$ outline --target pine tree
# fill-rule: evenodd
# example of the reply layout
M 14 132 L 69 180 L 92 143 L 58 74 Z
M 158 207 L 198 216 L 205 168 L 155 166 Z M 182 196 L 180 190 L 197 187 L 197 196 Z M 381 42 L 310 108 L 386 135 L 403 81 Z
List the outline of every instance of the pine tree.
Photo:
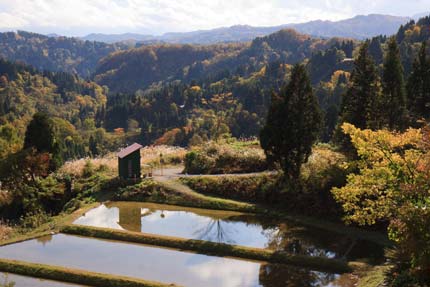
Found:
M 34 114 L 32 119 L 27 128 L 25 135 L 24 145 L 24 149 L 35 148 L 39 152 L 43 152 L 54 153 L 56 148 L 56 144 L 52 122 L 51 121 L 47 114 L 39 112 Z
M 388 51 L 384 62 L 382 82 L 383 90 L 383 110 L 385 114 L 385 119 L 388 126 L 391 129 L 403 130 L 407 125 L 406 95 L 405 84 L 403 74 L 403 68 L 400 57 L 400 51 L 395 38 L 391 37 L 388 43 Z
M 24 144 L 24 149 L 34 149 L 38 154 L 47 153 L 51 154 L 51 159 L 49 163 L 51 171 L 56 169 L 61 165 L 63 161 L 61 157 L 61 151 L 59 143 L 56 141 L 53 123 L 47 114 L 38 112 L 32 116 L 33 117 L 27 128 L 25 135 Z
M 382 126 L 381 116 L 380 115 L 381 111 L 380 104 L 381 99 L 380 83 L 379 78 L 375 64 L 372 58 L 369 54 L 368 49 L 369 42 L 367 41 L 361 46 L 358 57 L 355 61 L 355 66 L 350 79 L 351 85 L 344 96 L 341 109 L 340 124 L 347 122 L 352 124 L 357 127 L 362 129 L 367 128 L 376 129 Z
M 265 152 L 269 161 L 280 164 L 287 177 L 292 180 L 298 179 L 302 163 L 306 162 L 311 152 L 312 146 L 317 139 L 320 130 L 322 119 L 321 112 L 311 86 L 309 77 L 303 65 L 295 65 L 292 71 L 290 82 L 280 95 L 273 95 L 272 103 L 268 115 L 266 124 L 262 130 L 260 135 L 261 145 Z
M 430 63 L 427 58 L 426 49 L 426 42 L 423 42 L 417 58 L 415 59 L 410 77 L 409 77 L 407 86 L 408 96 L 408 100 L 409 108 L 411 112 L 413 117 L 417 119 L 424 118 L 430 118 Z
M 379 37 L 376 37 L 372 38 L 368 47 L 369 52 L 373 59 L 376 64 L 379 64 L 383 62 L 383 52 L 381 46 L 381 38 Z
M 98 146 L 97 148 L 97 143 L 93 136 L 91 135 L 89 139 L 89 150 L 91 154 L 91 156 L 96 157 L 99 153 Z

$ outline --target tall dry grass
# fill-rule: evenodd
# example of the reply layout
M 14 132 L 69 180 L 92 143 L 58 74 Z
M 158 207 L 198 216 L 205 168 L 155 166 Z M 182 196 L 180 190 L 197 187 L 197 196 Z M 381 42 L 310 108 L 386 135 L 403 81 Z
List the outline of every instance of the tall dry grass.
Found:
M 155 146 L 150 146 L 144 147 L 141 151 L 141 162 L 144 164 L 149 164 L 159 162 L 160 158 L 160 154 L 162 154 L 162 157 L 165 159 L 176 157 L 179 159 L 183 160 L 187 151 L 186 149 L 180 147 L 174 146 L 159 145 Z
M 116 153 L 110 153 L 101 157 L 93 158 L 84 158 L 67 162 L 59 169 L 59 173 L 67 174 L 75 177 L 79 177 L 82 175 L 85 165 L 90 162 L 95 170 L 101 169 L 116 173 L 118 169 L 118 161 Z M 162 154 L 164 159 L 171 157 L 176 157 L 180 159 L 183 159 L 186 153 L 186 149 L 180 147 L 170 146 L 160 145 L 162 146 L 147 146 L 141 149 L 141 164 L 151 164 L 159 162 L 160 158 L 160 154 Z
M 0 222 L 0 241 L 8 239 L 10 235 L 13 231 L 13 228 L 9 226 L 5 223 L 1 221 Z
M 110 153 L 102 157 L 92 158 L 83 158 L 66 162 L 58 171 L 59 173 L 64 174 L 70 175 L 76 177 L 80 177 L 83 173 L 84 168 L 87 162 L 91 162 L 92 166 L 96 169 L 101 169 L 101 167 L 105 167 L 109 171 L 113 172 L 117 171 L 118 165 L 117 158 L 114 153 Z

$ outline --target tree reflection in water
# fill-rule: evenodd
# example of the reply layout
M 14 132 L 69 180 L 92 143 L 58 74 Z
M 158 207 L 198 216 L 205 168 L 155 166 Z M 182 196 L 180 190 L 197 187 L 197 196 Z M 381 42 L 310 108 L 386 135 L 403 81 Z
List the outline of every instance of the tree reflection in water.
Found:
M 317 286 L 346 287 L 353 287 L 356 283 L 356 279 L 350 274 L 337 275 L 328 273 L 313 271 L 289 265 L 273 264 L 261 264 L 260 268 L 259 277 L 260 284 L 265 287 L 313 287 Z
M 351 245 L 351 240 L 344 236 L 340 236 L 320 230 L 303 226 L 299 226 L 291 223 L 283 223 L 279 225 L 279 230 L 277 233 L 273 233 L 269 239 L 268 248 L 276 250 L 283 250 L 293 254 L 313 256 L 318 256 L 332 258 L 338 258 L 342 257 Z
M 159 233 L 168 235 L 172 234 L 181 237 L 242 245 L 253 244 L 259 247 L 285 251 L 290 253 L 311 256 L 320 256 L 328 258 L 343 258 L 349 260 L 365 259 L 372 263 L 381 263 L 384 259 L 383 248 L 377 244 L 361 240 L 356 240 L 334 232 L 304 225 L 288 220 L 281 220 L 276 218 L 251 214 L 223 212 L 200 209 L 188 209 L 179 207 L 158 205 L 152 204 L 118 203 L 112 206 L 119 208 L 119 223 L 123 229 L 139 232 L 146 228 L 142 225 L 142 217 L 149 217 L 146 231 L 150 230 L 155 233 Z M 165 218 L 169 218 L 165 223 L 161 220 Z
M 230 243 L 234 244 L 236 242 L 230 238 L 229 237 L 228 233 L 232 231 L 227 228 L 223 227 L 223 221 L 219 219 L 212 219 L 210 220 L 209 220 L 206 226 L 202 228 L 195 231 L 194 234 L 195 234 L 197 239 L 217 242 L 220 243 Z
M 43 236 L 36 238 L 36 241 L 42 243 L 44 245 L 48 243 L 52 240 L 53 236 L 51 235 L 47 235 Z

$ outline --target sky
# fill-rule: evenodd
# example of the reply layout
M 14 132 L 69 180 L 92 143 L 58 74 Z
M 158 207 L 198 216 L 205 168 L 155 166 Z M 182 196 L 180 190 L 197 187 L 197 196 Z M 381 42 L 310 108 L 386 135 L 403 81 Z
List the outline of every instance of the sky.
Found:
M 167 32 L 181 32 L 237 25 L 272 26 L 290 23 L 299 23 L 317 19 L 334 21 L 348 18 L 358 15 L 365 15 L 374 13 L 404 16 L 412 16 L 418 13 L 430 11 L 430 0 L 0 0 L 0 31 L 25 30 L 44 34 L 53 33 L 70 36 L 83 36 L 90 33 L 100 33 L 113 34 L 130 32 L 134 33 L 158 35 Z

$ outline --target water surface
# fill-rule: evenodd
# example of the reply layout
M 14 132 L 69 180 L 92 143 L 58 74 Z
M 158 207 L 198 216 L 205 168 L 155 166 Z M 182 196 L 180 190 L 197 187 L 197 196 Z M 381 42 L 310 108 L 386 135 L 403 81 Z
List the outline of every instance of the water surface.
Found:
M 62 282 L 43 279 L 33 277 L 29 277 L 15 274 L 9 273 L 0 272 L 0 286 L 13 287 L 79 287 L 79 286 L 83 287 L 83 285 L 78 285 L 70 283 L 66 283 Z
M 31 240 L 10 245 L 0 247 L 0 258 L 5 258 L 74 268 L 97 272 L 128 276 L 167 283 L 176 283 L 183 286 L 228 287 L 253 287 L 262 286 L 266 287 L 285 286 L 325 286 L 352 287 L 354 282 L 346 275 L 341 276 L 334 274 L 317 272 L 301 268 L 284 265 L 276 265 L 222 257 L 218 257 L 177 251 L 169 249 L 82 237 L 71 235 L 59 234 L 40 240 Z
M 157 204 L 133 202 L 111 202 L 91 210 L 76 220 L 75 224 L 118 229 L 179 237 L 190 239 L 196 239 L 254 247 L 288 251 L 290 253 L 333 258 L 346 258 L 352 260 L 362 259 L 364 257 L 373 262 L 379 262 L 383 260 L 383 248 L 375 244 L 360 240 L 353 240 L 345 236 L 283 220 L 282 221 L 267 217 L 237 212 L 221 211 Z

